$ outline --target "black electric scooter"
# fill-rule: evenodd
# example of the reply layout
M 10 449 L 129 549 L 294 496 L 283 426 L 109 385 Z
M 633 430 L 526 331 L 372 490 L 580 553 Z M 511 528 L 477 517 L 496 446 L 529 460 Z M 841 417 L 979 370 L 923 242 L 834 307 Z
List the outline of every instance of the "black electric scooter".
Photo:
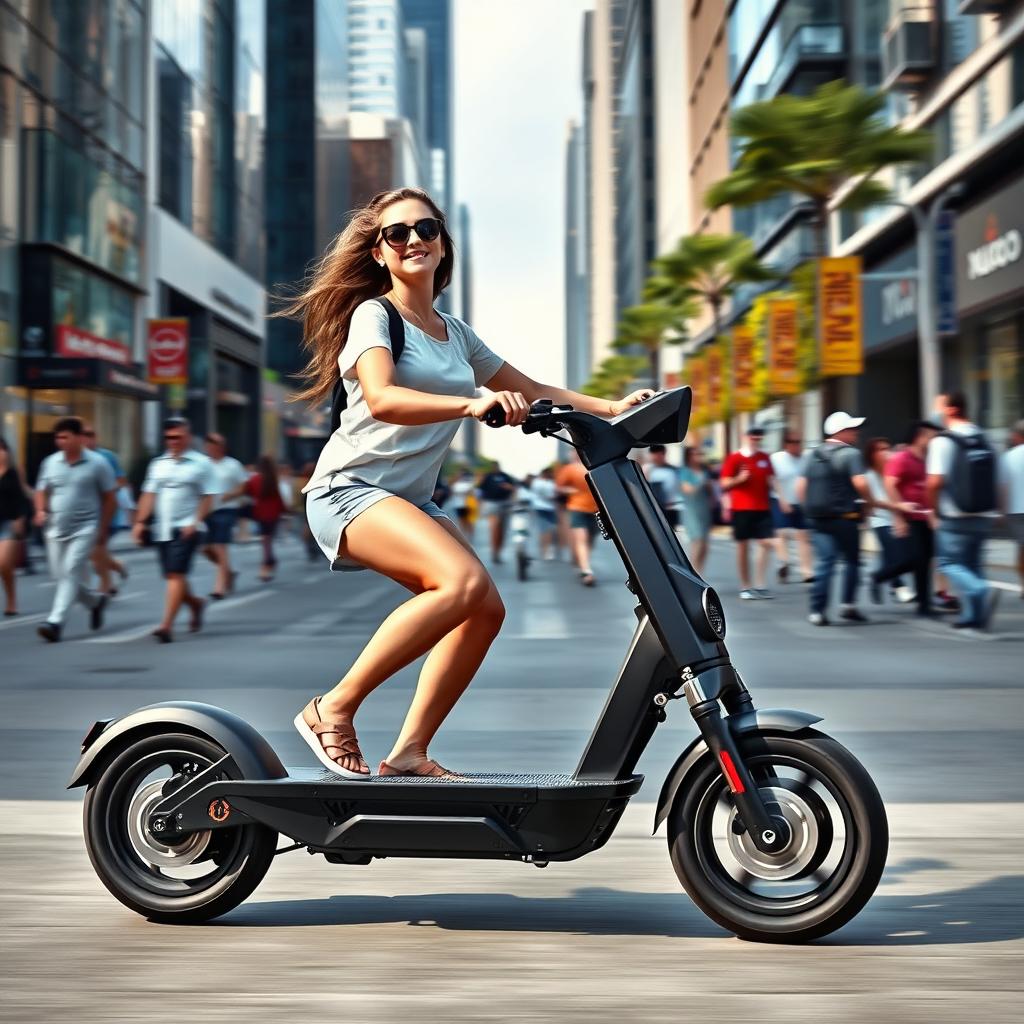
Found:
M 654 827 L 667 820 L 670 857 L 681 884 L 695 903 L 721 926 L 751 941 L 801 942 L 830 933 L 854 917 L 876 889 L 885 862 L 888 841 L 885 809 L 869 774 L 843 746 L 813 727 L 820 718 L 793 710 L 757 710 L 726 652 L 724 611 L 716 592 L 694 571 L 630 452 L 635 447 L 680 442 L 686 434 L 691 402 L 689 387 L 659 394 L 610 421 L 546 401 L 534 403 L 522 430 L 561 437 L 577 447 L 598 505 L 601 530 L 617 547 L 628 573 L 626 585 L 638 598 L 636 631 L 599 720 L 573 775 L 476 775 L 454 780 L 392 777 L 350 782 L 322 769 L 285 769 L 266 740 L 241 718 L 213 706 L 182 702 L 158 703 L 113 721 L 98 721 L 87 731 L 69 787 L 87 786 L 83 824 L 89 855 L 102 882 L 124 905 L 156 922 L 200 922 L 230 911 L 256 888 L 276 854 L 302 848 L 340 864 L 365 864 L 382 857 L 442 857 L 514 860 L 538 866 L 577 858 L 604 846 L 643 778 L 632 771 L 673 699 L 684 697 L 700 734 L 680 756 L 660 790 Z M 497 406 L 487 416 L 491 425 L 502 425 L 505 413 Z M 293 843 L 277 850 L 279 833 Z

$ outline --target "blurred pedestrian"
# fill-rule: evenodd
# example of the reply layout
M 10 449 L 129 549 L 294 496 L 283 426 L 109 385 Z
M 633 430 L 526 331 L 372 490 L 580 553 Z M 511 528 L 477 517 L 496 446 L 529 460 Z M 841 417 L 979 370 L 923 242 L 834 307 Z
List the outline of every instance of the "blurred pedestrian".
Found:
M 1004 453 L 1000 462 L 1001 507 L 1006 519 L 1008 531 L 1011 538 L 1017 545 L 1017 567 L 1021 588 L 1021 597 L 1024 598 L 1024 419 L 1017 421 L 1011 431 L 1008 450 Z
M 35 488 L 35 524 L 43 528 L 51 575 L 56 584 L 53 602 L 45 623 L 37 628 L 38 635 L 50 643 L 59 641 L 67 613 L 76 600 L 90 611 L 90 628 L 95 631 L 102 627 L 107 596 L 91 591 L 87 585 L 90 555 L 96 543 L 104 543 L 116 508 L 116 480 L 108 460 L 86 448 L 82 421 L 76 417 L 64 417 L 55 423 L 54 436 L 57 451 L 43 460 Z
M 18 615 L 15 572 L 21 547 L 26 535 L 30 509 L 27 486 L 22 472 L 14 463 L 9 447 L 4 439 L 0 437 L 0 577 L 5 597 L 5 617 Z
M 150 462 L 143 485 L 133 529 L 133 538 L 141 545 L 146 522 L 155 511 L 156 524 L 153 533 L 166 586 L 164 615 L 152 635 L 159 643 L 169 643 L 173 638 L 174 621 L 182 605 L 187 604 L 191 613 L 189 632 L 198 632 L 201 628 L 206 602 L 191 591 L 188 578 L 195 550 L 206 533 L 206 520 L 212 510 L 220 485 L 209 458 L 191 447 L 192 435 L 188 419 L 174 415 L 163 422 L 163 438 L 167 450 Z
M 561 560 L 564 551 L 568 559 L 572 561 L 572 540 L 570 518 L 567 506 L 569 495 L 558 488 L 556 483 L 555 507 L 557 524 L 556 535 L 556 558 Z M 559 473 L 566 463 L 559 459 L 553 466 L 554 479 L 557 481 Z
M 955 628 L 989 629 L 1001 592 L 986 581 L 983 566 L 985 542 L 991 535 L 998 507 L 996 454 L 981 429 L 968 419 L 968 403 L 963 393 L 955 392 L 944 396 L 940 411 L 946 429 L 929 444 L 927 458 L 927 491 L 930 507 L 934 509 L 933 520 L 939 567 L 959 595 L 962 607 L 960 616 L 953 624 Z
M 902 575 L 910 570 L 913 564 L 912 550 L 908 526 L 903 514 L 903 503 L 897 498 L 891 498 L 886 487 L 885 477 L 887 464 L 895 454 L 889 438 L 877 437 L 869 439 L 865 449 L 865 476 L 872 498 L 872 507 L 867 516 L 867 526 L 874 534 L 879 545 L 878 564 L 869 577 L 869 592 L 874 603 L 882 604 L 881 582 L 888 583 L 895 599 L 900 600 L 900 593 L 909 590 L 903 584 Z
M 649 457 L 643 468 L 649 484 L 671 528 L 675 531 L 680 525 L 681 488 L 678 468 L 669 462 L 665 445 L 654 444 L 649 447 Z
M 739 597 L 744 600 L 772 598 L 765 584 L 774 533 L 771 516 L 770 503 L 774 475 L 770 458 L 761 449 L 765 432 L 762 427 L 752 426 L 746 431 L 745 443 L 736 451 L 728 455 L 721 469 L 721 487 L 729 496 L 734 539 L 736 543 L 737 565 L 740 582 Z M 749 544 L 752 540 L 757 544 L 758 550 L 753 583 L 751 587 Z M 789 504 L 779 498 L 784 511 L 789 512 Z
M 97 542 L 91 554 L 91 562 L 100 582 L 99 591 L 109 597 L 116 595 L 118 591 L 111 583 L 111 573 L 116 572 L 124 582 L 128 577 L 128 571 L 120 560 L 113 556 L 109 549 L 109 540 L 120 531 L 131 527 L 126 513 L 132 506 L 127 477 L 116 454 L 108 448 L 99 446 L 96 431 L 90 423 L 83 423 L 83 435 L 85 447 L 104 458 L 110 466 L 115 477 L 117 488 L 114 516 L 109 529 L 109 537 Z
M 805 455 L 797 487 L 797 497 L 811 526 L 812 540 L 816 558 L 811 592 L 809 621 L 816 626 L 829 626 L 827 614 L 833 572 L 838 561 L 845 563 L 839 617 L 845 620 L 859 623 L 868 621 L 856 606 L 859 577 L 859 524 L 871 507 L 871 496 L 860 451 L 855 447 L 859 429 L 865 421 L 863 417 L 853 417 L 841 410 L 827 416 L 823 428 L 825 441 Z
M 285 506 L 281 494 L 276 464 L 272 456 L 264 454 L 259 458 L 257 472 L 251 476 L 247 484 L 247 492 L 252 500 L 252 518 L 256 522 L 261 538 L 263 554 L 259 578 L 264 582 L 269 582 L 273 578 L 277 563 L 273 546 L 274 537 L 281 519 L 285 512 Z
M 596 514 L 599 509 L 586 481 L 587 471 L 580 461 L 578 453 L 574 450 L 571 456 L 571 461 L 560 468 L 555 478 L 556 487 L 567 496 L 566 506 L 570 519 L 572 549 L 582 584 L 586 586 L 593 586 L 596 581 L 591 565 L 591 551 L 597 531 Z
M 213 509 L 206 519 L 206 531 L 202 551 L 205 557 L 217 567 L 213 591 L 208 595 L 215 600 L 220 600 L 234 590 L 237 572 L 232 569 L 230 550 L 242 497 L 245 493 L 249 477 L 240 461 L 227 454 L 227 442 L 223 435 L 214 432 L 206 435 L 205 442 L 206 453 L 209 460 L 210 482 L 217 492 L 213 502 Z
M 938 432 L 935 425 L 926 420 L 912 424 L 905 447 L 891 455 L 884 467 L 884 483 L 893 517 L 893 533 L 899 541 L 902 537 L 903 557 L 890 567 L 888 575 L 912 572 L 914 576 L 917 613 L 922 616 L 934 615 L 931 574 L 931 567 L 934 556 L 934 532 L 931 525 L 932 512 L 926 489 L 926 459 L 929 445 Z M 887 578 L 884 574 L 872 582 L 872 598 L 878 598 L 877 585 Z
M 464 536 L 471 539 L 472 535 L 471 505 L 470 500 L 476 487 L 476 483 L 473 474 L 467 466 L 463 465 L 456 470 L 451 485 L 451 497 L 452 505 L 456 514 L 457 523 Z
M 532 504 L 539 536 L 539 545 L 542 561 L 554 561 L 556 548 L 557 522 L 556 506 L 557 488 L 554 478 L 554 472 L 552 466 L 545 466 L 529 485 Z
M 802 509 L 796 497 L 796 483 L 799 478 L 802 462 L 802 441 L 798 432 L 786 429 L 782 449 L 770 455 L 778 499 L 772 505 L 773 521 L 776 537 L 776 553 L 778 562 L 777 577 L 780 583 L 785 583 L 789 578 L 789 539 L 794 538 L 801 577 L 804 583 L 813 582 L 813 569 L 812 552 L 808 528 Z M 782 510 L 783 501 L 788 505 L 788 512 Z
M 703 575 L 708 549 L 713 512 L 714 486 L 709 473 L 703 462 L 703 453 L 699 446 L 687 446 L 684 451 L 684 464 L 680 471 L 680 483 L 683 494 L 683 523 L 689 543 L 689 557 L 698 574 Z
M 518 482 L 500 468 L 498 461 L 493 461 L 490 469 L 480 482 L 479 489 L 480 495 L 483 500 L 481 514 L 488 517 L 490 528 L 491 558 L 495 564 L 500 564 L 506 531 L 508 514 L 512 498 L 518 489 Z

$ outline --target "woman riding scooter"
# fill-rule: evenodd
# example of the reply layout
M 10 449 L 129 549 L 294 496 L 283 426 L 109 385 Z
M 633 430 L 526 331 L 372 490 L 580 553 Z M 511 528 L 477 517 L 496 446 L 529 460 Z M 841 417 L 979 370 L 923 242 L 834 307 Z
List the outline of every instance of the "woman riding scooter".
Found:
M 452 774 L 427 756 L 428 745 L 481 664 L 504 619 L 505 609 L 492 578 L 456 525 L 430 500 L 439 469 L 463 417 L 483 419 L 488 410 L 500 404 L 508 427 L 522 424 L 534 399 L 545 398 L 609 419 L 650 397 L 651 390 L 639 390 L 614 403 L 537 382 L 491 351 L 465 322 L 434 309 L 433 302 L 452 280 L 455 253 L 443 213 L 425 191 L 411 187 L 379 193 L 357 212 L 320 261 L 310 280 L 279 314 L 300 319 L 310 359 L 304 372 L 309 386 L 297 397 L 319 405 L 331 394 L 340 370 L 349 400 L 338 429 L 330 436 L 306 487 L 309 527 L 334 570 L 372 569 L 407 587 L 415 596 L 392 611 L 333 690 L 311 700 L 295 718 L 295 726 L 323 765 L 344 778 L 370 778 L 352 723 L 363 700 L 386 679 L 428 651 L 404 725 L 378 772 L 382 775 L 443 776 Z M 405 345 L 398 363 L 392 358 L 388 311 L 379 298 L 390 300 L 401 316 Z M 485 386 L 493 392 L 477 398 L 476 387 Z

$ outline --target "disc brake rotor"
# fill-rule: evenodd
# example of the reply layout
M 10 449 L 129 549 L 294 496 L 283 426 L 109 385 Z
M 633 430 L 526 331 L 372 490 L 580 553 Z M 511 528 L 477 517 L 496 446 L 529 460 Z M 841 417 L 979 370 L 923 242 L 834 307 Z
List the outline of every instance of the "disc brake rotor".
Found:
M 777 853 L 771 854 L 758 850 L 747 831 L 736 832 L 737 811 L 733 808 L 726 827 L 730 851 L 740 867 L 757 878 L 773 881 L 787 880 L 800 876 L 816 857 L 821 834 L 813 803 L 817 798 L 815 794 L 802 788 L 797 791 L 785 786 L 767 785 L 759 789 L 765 804 L 775 804 L 788 824 L 791 836 L 789 843 Z
M 147 824 L 151 812 L 164 796 L 163 789 L 167 780 L 156 780 L 139 789 L 133 797 L 128 813 L 127 830 L 133 849 L 143 861 L 156 867 L 183 867 L 196 861 L 205 851 L 212 835 L 209 830 L 192 834 L 180 844 L 166 845 L 157 840 L 148 829 Z

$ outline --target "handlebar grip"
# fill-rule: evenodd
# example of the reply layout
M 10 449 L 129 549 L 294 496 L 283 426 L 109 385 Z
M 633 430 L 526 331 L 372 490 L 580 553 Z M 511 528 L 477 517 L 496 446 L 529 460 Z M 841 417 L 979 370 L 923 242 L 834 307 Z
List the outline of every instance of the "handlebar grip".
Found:
M 499 404 L 490 408 L 484 415 L 484 421 L 488 426 L 496 428 L 506 425 L 506 413 L 504 407 Z

